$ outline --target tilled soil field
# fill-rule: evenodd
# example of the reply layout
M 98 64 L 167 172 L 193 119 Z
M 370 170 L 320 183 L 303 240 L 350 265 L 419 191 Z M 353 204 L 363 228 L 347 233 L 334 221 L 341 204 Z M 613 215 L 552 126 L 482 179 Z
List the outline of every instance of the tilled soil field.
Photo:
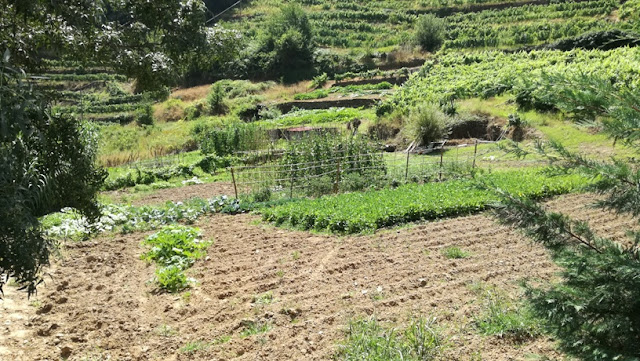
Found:
M 117 201 L 125 201 L 135 206 L 162 204 L 170 201 L 174 202 L 183 201 L 196 197 L 204 199 L 212 198 L 223 195 L 232 196 L 234 193 L 233 183 L 227 182 L 214 182 L 210 183 L 186 186 L 177 188 L 160 189 L 144 194 L 132 194 L 125 191 L 117 191 L 105 192 L 106 195 Z
M 145 248 L 139 244 L 148 233 L 106 236 L 84 243 L 68 244 L 51 271 L 51 276 L 36 298 L 29 301 L 10 286 L 0 312 L 3 323 L 0 333 L 0 360 L 58 360 L 62 357 L 77 360 L 325 360 L 332 359 L 350 319 L 373 316 L 391 325 L 401 325 L 414 316 L 435 316 L 448 341 L 443 360 L 523 360 L 535 355 L 558 359 L 553 342 L 544 336 L 518 343 L 494 336 L 480 336 L 473 326 L 473 319 L 482 309 L 481 301 L 469 285 L 480 283 L 498 286 L 515 298 L 520 292 L 518 281 L 527 278 L 539 281 L 550 281 L 557 270 L 543 248 L 523 238 L 517 232 L 496 224 L 489 216 L 479 215 L 422 224 L 366 236 L 338 237 L 272 228 L 259 223 L 259 217 L 250 215 L 230 216 L 216 215 L 197 223 L 207 238 L 214 240 L 206 258 L 197 262 L 187 273 L 199 282 L 190 292 L 179 295 L 157 294 L 150 282 L 155 267 L 138 259 Z M 594 197 L 587 195 L 572 195 L 550 202 L 550 206 L 593 222 L 598 232 L 619 237 L 633 224 L 631 220 L 585 207 Z M 471 253 L 469 258 L 453 260 L 445 258 L 440 251 L 447 246 L 457 246 Z M 267 332 L 246 336 L 242 334 L 251 321 L 270 326 Z M 196 347 L 190 354 L 182 347 L 193 342 L 209 343 L 207 347 Z M 259 296 L 268 292 L 274 297 L 263 303 Z

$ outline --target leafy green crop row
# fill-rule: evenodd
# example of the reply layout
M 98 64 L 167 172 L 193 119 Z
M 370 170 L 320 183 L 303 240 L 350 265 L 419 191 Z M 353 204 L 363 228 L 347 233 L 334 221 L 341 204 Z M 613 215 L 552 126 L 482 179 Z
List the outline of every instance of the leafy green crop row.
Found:
M 318 199 L 295 202 L 262 211 L 264 220 L 280 225 L 287 225 L 305 229 L 310 229 L 340 233 L 355 233 L 374 230 L 404 223 L 467 214 L 483 210 L 496 199 L 491 192 L 477 188 L 475 180 L 455 180 L 446 182 L 420 185 L 411 184 L 392 189 L 323 197 Z M 539 171 L 529 170 L 522 170 L 489 174 L 482 176 L 482 180 L 507 191 L 533 198 L 538 198 L 571 192 L 586 184 L 588 180 L 578 175 L 551 177 Z
M 42 77 L 49 80 L 58 81 L 105 81 L 110 80 L 123 81 L 127 80 L 126 76 L 116 74 L 102 73 L 97 74 L 42 74 L 37 76 Z
M 92 224 L 85 218 L 80 216 L 71 209 L 67 209 L 62 212 L 49 215 L 43 218 L 43 226 L 47 235 L 56 238 L 83 239 L 93 233 L 121 231 L 123 233 L 153 229 L 157 229 L 163 226 L 180 222 L 191 224 L 203 215 L 219 213 L 227 213 L 232 214 L 245 212 L 251 209 L 252 205 L 240 203 L 236 200 L 223 196 L 206 200 L 197 198 L 182 202 L 169 202 L 161 206 L 132 206 L 106 205 L 102 206 L 102 217 Z
M 317 89 L 311 92 L 296 94 L 294 97 L 295 100 L 308 100 L 324 98 L 328 97 L 330 94 L 353 95 L 358 95 L 377 94 L 393 88 L 393 85 L 388 82 L 384 81 L 383 82 L 375 84 L 350 85 L 346 86 L 335 86 L 329 89 Z
M 290 112 L 273 120 L 258 122 L 259 124 L 269 126 L 286 126 L 309 125 L 328 123 L 346 123 L 356 119 L 373 119 L 376 115 L 370 110 L 366 110 L 351 108 L 328 108 L 330 109 L 310 110 L 299 110 Z
M 85 106 L 79 105 L 67 106 L 63 106 L 54 108 L 54 111 L 65 114 L 68 113 L 107 113 L 126 112 L 135 110 L 139 109 L 143 107 L 148 104 L 142 103 L 117 103 L 119 104 L 96 105 L 90 104 Z

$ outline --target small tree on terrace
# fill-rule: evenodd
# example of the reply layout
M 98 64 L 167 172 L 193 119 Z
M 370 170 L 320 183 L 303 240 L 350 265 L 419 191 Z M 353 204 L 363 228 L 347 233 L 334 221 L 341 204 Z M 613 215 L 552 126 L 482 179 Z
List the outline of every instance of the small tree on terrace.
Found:
M 443 20 L 431 14 L 426 14 L 419 18 L 416 24 L 415 33 L 415 37 L 417 44 L 421 46 L 423 50 L 432 52 L 439 49 L 443 42 L 444 38 L 445 25 Z
M 267 67 L 271 68 L 272 73 L 282 76 L 288 81 L 293 81 L 308 75 L 313 71 L 313 54 L 315 50 L 312 28 L 307 15 L 299 5 L 292 4 L 283 7 L 279 14 L 275 15 L 267 24 L 260 41 L 260 51 L 269 54 L 270 62 Z
M 502 193 L 502 201 L 494 211 L 502 222 L 519 227 L 531 238 L 549 248 L 555 261 L 563 267 L 561 282 L 542 288 L 528 287 L 528 292 L 540 317 L 548 319 L 547 325 L 566 350 L 586 360 L 640 360 L 640 231 L 629 231 L 628 242 L 616 242 L 595 233 L 586 222 L 574 220 L 563 214 L 551 212 L 536 203 L 513 195 Z M 610 79 L 579 76 L 548 76 L 543 76 L 542 89 L 558 108 L 571 114 L 593 113 L 605 117 L 602 126 L 610 136 L 636 149 L 640 138 L 640 98 L 634 90 L 626 86 L 614 86 Z M 537 151 L 551 159 L 555 171 L 580 170 L 594 179 L 590 189 L 604 196 L 595 206 L 619 213 L 629 214 L 637 219 L 640 215 L 640 168 L 636 162 L 617 160 L 607 162 L 595 160 L 569 151 L 560 144 L 553 142 L 537 144 Z M 526 151 L 514 145 L 514 151 L 526 156 Z

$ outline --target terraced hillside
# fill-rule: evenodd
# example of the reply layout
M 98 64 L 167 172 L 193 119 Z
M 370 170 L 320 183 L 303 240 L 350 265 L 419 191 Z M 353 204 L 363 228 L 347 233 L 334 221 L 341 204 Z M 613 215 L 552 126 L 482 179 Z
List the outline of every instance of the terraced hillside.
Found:
M 34 74 L 30 77 L 38 89 L 51 92 L 55 100 L 54 112 L 66 114 L 74 114 L 83 119 L 104 123 L 126 124 L 135 120 L 137 110 L 141 110 L 152 103 L 157 94 L 145 93 L 133 94 L 130 82 L 126 77 L 118 74 L 108 68 L 89 65 L 78 66 L 72 62 L 56 61 L 48 61 L 45 66 L 46 70 L 41 73 Z
M 522 1 L 402 1 L 343 1 L 319 0 L 302 2 L 309 12 L 318 42 L 321 46 L 348 50 L 353 48 L 392 49 L 401 45 L 411 43 L 416 19 L 423 14 L 432 13 L 445 18 L 447 26 L 445 48 L 475 48 L 498 47 L 511 48 L 526 45 L 534 45 L 589 32 L 613 29 L 629 29 L 634 25 L 616 17 L 621 2 L 616 0 L 577 1 L 561 2 L 544 0 Z M 257 0 L 241 6 L 230 15 L 225 24 L 249 34 L 254 34 L 264 21 L 274 13 L 282 2 Z

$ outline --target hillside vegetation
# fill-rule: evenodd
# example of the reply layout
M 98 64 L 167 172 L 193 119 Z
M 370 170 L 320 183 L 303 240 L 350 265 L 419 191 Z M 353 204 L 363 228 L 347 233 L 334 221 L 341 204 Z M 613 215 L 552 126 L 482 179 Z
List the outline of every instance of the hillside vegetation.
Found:
M 0 204 L 0 297 L 6 291 L 8 316 L 0 346 L 0 359 L 131 360 L 450 360 L 637 360 L 640 353 L 640 235 L 637 231 L 640 199 L 640 0 L 241 0 L 105 0 L 86 2 L 0 0 L 7 10 L 0 17 L 0 102 Z M 13 300 L 25 288 L 34 301 Z M 53 282 L 41 283 L 49 270 Z

